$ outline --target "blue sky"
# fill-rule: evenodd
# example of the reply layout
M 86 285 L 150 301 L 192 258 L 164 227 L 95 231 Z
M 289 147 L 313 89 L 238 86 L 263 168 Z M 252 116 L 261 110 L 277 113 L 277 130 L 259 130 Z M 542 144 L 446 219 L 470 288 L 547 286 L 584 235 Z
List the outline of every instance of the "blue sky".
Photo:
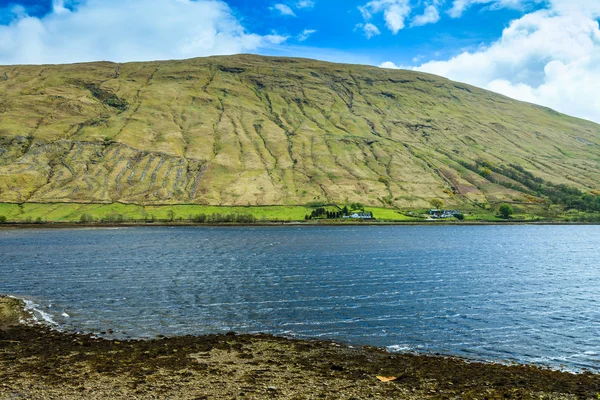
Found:
M 221 54 L 252 53 L 268 55 L 307 57 L 336 62 L 368 64 L 388 68 L 405 68 L 432 73 L 495 91 L 518 99 L 548 106 L 569 114 L 600 122 L 600 38 L 600 0 L 252 0 L 10 0 L 0 0 L 0 65 L 17 64 L 65 63 L 104 60 L 119 62 L 187 58 Z
M 416 27 L 407 27 L 395 33 L 386 28 L 383 13 L 378 13 L 369 21 L 379 27 L 381 34 L 370 38 L 356 25 L 366 23 L 360 10 L 368 1 L 354 0 L 338 1 L 314 0 L 299 8 L 299 1 L 284 2 L 264 0 L 226 0 L 232 13 L 247 31 L 262 35 L 276 34 L 289 37 L 285 46 L 275 47 L 268 46 L 257 51 L 262 54 L 300 56 L 336 61 L 378 65 L 391 60 L 398 64 L 411 65 L 417 62 L 450 57 L 468 49 L 475 49 L 483 44 L 490 43 L 497 39 L 510 21 L 523 15 L 524 11 L 534 9 L 531 5 L 521 7 L 490 10 L 490 4 L 475 4 L 466 10 L 460 18 L 453 18 L 446 14 L 452 7 L 452 3 L 440 7 L 440 19 L 437 23 Z M 53 0 L 18 0 L 12 1 L 0 0 L 0 7 L 3 11 L 0 20 L 6 23 L 15 17 L 12 9 L 21 6 L 28 15 L 41 18 L 53 12 Z M 423 10 L 428 2 L 414 0 L 413 16 Z M 284 15 L 275 5 L 286 5 L 295 15 Z M 71 10 L 77 10 L 78 2 L 64 5 Z M 300 41 L 300 36 L 306 31 L 310 33 L 306 39 Z
M 324 54 L 322 58 L 328 58 L 327 51 L 344 52 L 361 63 L 378 65 L 393 58 L 397 64 L 414 65 L 413 59 L 428 60 L 441 58 L 454 55 L 467 48 L 475 48 L 482 44 L 496 40 L 510 21 L 523 13 L 515 10 L 504 9 L 493 12 L 485 12 L 486 5 L 478 5 L 468 10 L 462 18 L 451 18 L 447 15 L 442 15 L 439 23 L 416 27 L 402 29 L 395 34 L 386 28 L 384 18 L 381 14 L 373 16 L 371 22 L 379 26 L 381 34 L 369 39 L 357 25 L 365 22 L 359 8 L 368 2 L 355 0 L 343 1 L 316 1 L 313 8 L 295 9 L 294 2 L 282 3 L 290 5 L 296 16 L 286 16 L 271 8 L 278 2 L 260 0 L 252 2 L 251 7 L 245 1 L 233 0 L 228 3 L 247 27 L 254 32 L 265 34 L 273 32 L 291 37 L 289 44 L 305 48 L 295 50 L 309 55 L 321 48 Z M 299 44 L 296 36 L 305 30 L 317 30 L 307 39 Z M 335 54 L 328 56 L 335 59 L 341 55 Z M 279 49 L 273 49 L 272 54 L 278 54 Z

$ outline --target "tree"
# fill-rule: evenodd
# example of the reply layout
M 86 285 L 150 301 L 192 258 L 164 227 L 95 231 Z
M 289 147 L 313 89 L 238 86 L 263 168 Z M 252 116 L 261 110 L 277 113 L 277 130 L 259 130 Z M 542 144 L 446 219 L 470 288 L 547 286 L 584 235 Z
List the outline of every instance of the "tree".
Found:
M 195 215 L 193 218 L 189 218 L 191 219 L 195 222 L 198 223 L 202 223 L 206 222 L 207 218 L 207 215 L 203 213 Z
M 352 210 L 359 210 L 364 211 L 364 205 L 363 205 L 360 203 L 355 203 L 351 205 Z
M 173 221 L 175 217 L 175 214 L 173 210 L 171 209 L 170 209 L 167 214 L 168 214 L 169 221 Z
M 7 217 L 3 215 L 0 215 L 0 224 L 3 224 L 7 222 Z
M 510 217 L 514 212 L 514 211 L 513 207 L 508 204 L 502 204 L 499 208 L 499 214 L 502 218 L 507 219 L 511 218 Z
M 436 209 L 443 209 L 444 207 L 444 203 L 441 199 L 437 198 L 435 198 L 430 201 L 431 206 Z
M 481 167 L 479 171 L 480 175 L 481 175 L 486 178 L 487 178 L 491 177 L 492 173 L 491 169 L 487 167 Z

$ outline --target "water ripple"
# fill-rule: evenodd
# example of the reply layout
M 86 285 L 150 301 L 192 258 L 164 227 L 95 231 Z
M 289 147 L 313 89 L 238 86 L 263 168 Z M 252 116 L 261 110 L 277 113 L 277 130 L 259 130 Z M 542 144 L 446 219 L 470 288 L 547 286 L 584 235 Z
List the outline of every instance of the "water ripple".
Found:
M 151 228 L 0 231 L 0 292 L 25 297 L 40 311 L 66 329 L 99 333 L 113 330 L 116 337 L 153 337 L 157 335 L 201 334 L 227 331 L 264 332 L 297 337 L 318 337 L 381 346 L 401 351 L 414 350 L 464 356 L 483 360 L 529 362 L 573 369 L 600 369 L 600 308 L 600 251 L 600 226 L 531 226 L 431 227 L 403 227 Z

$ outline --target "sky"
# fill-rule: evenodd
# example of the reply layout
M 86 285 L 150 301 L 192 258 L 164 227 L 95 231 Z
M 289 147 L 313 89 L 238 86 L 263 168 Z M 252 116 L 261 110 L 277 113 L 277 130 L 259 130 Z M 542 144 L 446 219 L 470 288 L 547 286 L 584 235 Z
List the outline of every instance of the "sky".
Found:
M 117 62 L 175 59 L 243 53 L 314 58 L 327 61 L 373 65 L 385 68 L 401 68 L 432 73 L 494 91 L 518 99 L 550 107 L 564 113 L 600 122 L 600 0 L 251 0 L 0 0 L 0 65 L 66 63 L 106 60 Z

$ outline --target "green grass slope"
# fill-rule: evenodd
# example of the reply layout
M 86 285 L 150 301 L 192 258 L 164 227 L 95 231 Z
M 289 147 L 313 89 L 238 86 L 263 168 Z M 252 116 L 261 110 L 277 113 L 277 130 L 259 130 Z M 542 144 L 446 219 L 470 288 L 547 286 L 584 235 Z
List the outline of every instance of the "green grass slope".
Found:
M 0 81 L 0 203 L 48 202 L 227 205 L 300 205 L 312 202 L 360 202 L 371 206 L 424 207 L 433 198 L 441 198 L 449 205 L 464 206 L 480 203 L 516 202 L 535 203 L 540 197 L 503 172 L 502 166 L 515 165 L 552 184 L 563 184 L 588 192 L 600 189 L 600 125 L 428 74 L 296 59 L 241 55 L 174 61 L 119 64 L 119 77 L 115 73 L 116 64 L 104 62 L 71 65 L 19 66 L 0 67 L 9 79 Z M 467 167 L 479 161 L 492 167 L 488 174 Z

